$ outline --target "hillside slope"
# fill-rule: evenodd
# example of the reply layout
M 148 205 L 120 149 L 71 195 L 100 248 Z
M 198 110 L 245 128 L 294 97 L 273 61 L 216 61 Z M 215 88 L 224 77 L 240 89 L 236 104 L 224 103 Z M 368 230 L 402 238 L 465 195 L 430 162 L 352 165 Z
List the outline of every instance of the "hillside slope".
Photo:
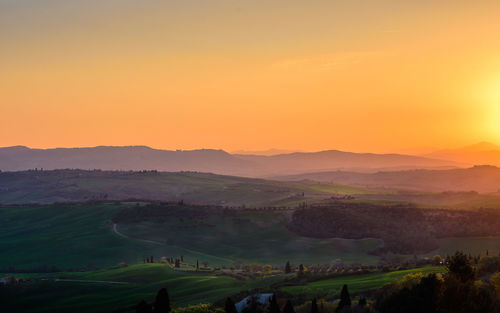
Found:
M 393 188 L 424 191 L 440 192 L 447 191 L 474 191 L 482 193 L 494 193 L 500 191 L 500 168 L 491 166 L 476 166 L 468 169 L 434 170 L 414 170 L 368 173 L 362 173 L 343 171 L 336 171 L 309 173 L 305 174 L 276 177 L 276 179 L 297 181 L 304 180 L 362 186 L 373 188 Z

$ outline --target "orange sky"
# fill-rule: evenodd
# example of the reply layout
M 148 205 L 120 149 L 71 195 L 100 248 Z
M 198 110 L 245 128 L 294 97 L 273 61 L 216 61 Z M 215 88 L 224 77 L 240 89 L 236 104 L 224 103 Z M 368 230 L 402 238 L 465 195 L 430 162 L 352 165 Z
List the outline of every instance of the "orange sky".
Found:
M 24 0 L 20 1 L 0 0 L 0 146 L 60 147 L 137 144 L 170 149 L 220 148 L 227 150 L 254 150 L 271 148 L 309 150 L 336 149 L 379 152 L 398 151 L 421 147 L 454 147 L 485 140 L 500 143 L 500 1 L 367 1 L 363 0 L 327 1 L 294 1 L 174 0 L 170 1 L 108 0 Z

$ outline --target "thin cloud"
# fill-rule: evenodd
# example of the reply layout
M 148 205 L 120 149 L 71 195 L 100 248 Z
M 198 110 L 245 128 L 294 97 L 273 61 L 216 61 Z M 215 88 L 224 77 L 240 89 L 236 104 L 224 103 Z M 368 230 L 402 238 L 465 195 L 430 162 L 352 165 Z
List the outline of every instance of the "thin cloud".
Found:
M 375 51 L 362 51 L 360 52 L 346 52 L 330 54 L 316 55 L 299 58 L 288 58 L 280 60 L 272 64 L 272 67 L 279 69 L 302 69 L 300 68 L 318 70 L 334 70 L 338 68 L 354 65 L 358 64 L 370 58 L 382 55 L 382 53 Z

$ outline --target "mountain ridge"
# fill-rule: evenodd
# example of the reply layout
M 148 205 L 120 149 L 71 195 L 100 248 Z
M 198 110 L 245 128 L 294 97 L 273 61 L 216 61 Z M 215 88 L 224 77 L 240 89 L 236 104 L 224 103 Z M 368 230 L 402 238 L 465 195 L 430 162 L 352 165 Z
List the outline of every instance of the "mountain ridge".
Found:
M 0 148 L 0 171 L 18 171 L 36 168 L 52 169 L 75 168 L 82 169 L 127 170 L 188 171 L 210 172 L 218 174 L 253 177 L 262 177 L 328 170 L 343 169 L 373 170 L 383 168 L 421 168 L 460 167 L 464 165 L 456 162 L 409 155 L 395 154 L 356 153 L 337 150 L 328 150 L 316 152 L 298 152 L 268 156 L 232 154 L 220 149 L 170 150 L 155 149 L 147 146 L 104 146 L 73 148 L 34 149 L 22 146 Z

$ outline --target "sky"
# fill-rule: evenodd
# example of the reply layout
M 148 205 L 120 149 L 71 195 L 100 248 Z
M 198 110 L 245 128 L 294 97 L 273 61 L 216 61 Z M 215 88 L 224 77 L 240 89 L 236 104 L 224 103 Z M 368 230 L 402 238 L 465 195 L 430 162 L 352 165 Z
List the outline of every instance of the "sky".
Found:
M 109 145 L 144 145 L 165 149 L 217 148 L 229 151 L 279 149 L 310 151 L 336 149 L 360 152 L 394 152 L 456 147 L 482 141 L 500 142 L 500 1 L 426 0 L 419 1 L 315 0 L 306 1 L 244 0 L 0 0 L 0 146 L 24 145 L 39 148 Z

